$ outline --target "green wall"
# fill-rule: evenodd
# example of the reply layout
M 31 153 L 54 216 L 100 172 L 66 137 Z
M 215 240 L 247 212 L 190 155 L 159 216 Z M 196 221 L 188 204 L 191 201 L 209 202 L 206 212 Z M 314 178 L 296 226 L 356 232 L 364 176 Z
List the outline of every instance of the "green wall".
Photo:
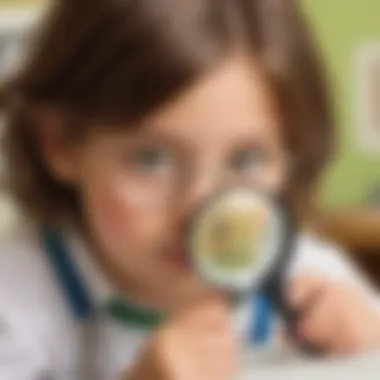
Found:
M 328 173 L 321 194 L 322 202 L 329 205 L 342 206 L 359 203 L 366 198 L 376 182 L 380 183 L 380 151 L 368 153 L 363 150 L 357 141 L 358 126 L 355 113 L 354 64 L 355 54 L 360 44 L 376 41 L 380 43 L 380 0 L 303 0 L 305 9 L 312 22 L 326 56 L 330 76 L 333 81 L 333 87 L 336 97 L 336 109 L 340 136 L 338 156 Z

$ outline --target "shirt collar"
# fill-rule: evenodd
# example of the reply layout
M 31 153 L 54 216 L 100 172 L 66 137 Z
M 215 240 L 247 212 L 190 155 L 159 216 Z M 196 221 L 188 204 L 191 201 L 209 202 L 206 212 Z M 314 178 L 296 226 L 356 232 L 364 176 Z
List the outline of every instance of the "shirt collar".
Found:
M 137 305 L 124 296 L 120 294 L 106 277 L 99 266 L 93 258 L 84 240 L 78 233 L 71 232 L 62 236 L 65 240 L 69 250 L 71 251 L 71 258 L 73 262 L 84 282 L 95 309 L 104 311 L 115 320 L 122 324 L 147 329 L 157 326 L 164 318 L 162 314 L 154 310 L 147 309 Z
M 89 292 L 95 307 L 100 307 L 106 303 L 109 300 L 117 296 L 117 292 L 94 259 L 84 241 L 77 232 L 69 231 L 65 237 L 66 241 L 72 253 L 72 259 L 74 264 L 77 268 L 84 281 Z

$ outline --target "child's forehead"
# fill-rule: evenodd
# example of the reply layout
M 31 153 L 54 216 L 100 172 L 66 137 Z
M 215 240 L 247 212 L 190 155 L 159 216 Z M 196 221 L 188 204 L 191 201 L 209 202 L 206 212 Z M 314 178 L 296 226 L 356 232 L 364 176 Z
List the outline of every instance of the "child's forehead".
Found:
M 231 136 L 239 134 L 249 137 L 255 136 L 263 137 L 278 127 L 279 121 L 273 97 L 264 77 L 252 58 L 242 55 L 230 57 L 198 80 L 194 85 L 178 95 L 171 101 L 148 116 L 142 123 L 142 127 L 136 130 L 143 134 L 157 136 L 163 135 L 176 136 L 187 135 L 188 137 L 201 134 L 205 136 L 209 133 L 216 139 L 216 135 L 222 136 L 224 131 Z
M 225 106 L 232 105 L 230 108 L 239 106 L 239 110 L 248 105 L 248 108 L 258 106 L 265 111 L 273 111 L 275 102 L 275 99 L 258 60 L 243 51 L 236 54 L 227 56 L 221 61 L 198 77 L 195 82 L 180 93 L 176 94 L 166 106 L 157 110 L 152 116 L 164 119 L 173 116 L 187 115 L 196 111 L 200 114 L 214 109 L 213 107 Z M 219 109 L 220 113 L 224 109 Z

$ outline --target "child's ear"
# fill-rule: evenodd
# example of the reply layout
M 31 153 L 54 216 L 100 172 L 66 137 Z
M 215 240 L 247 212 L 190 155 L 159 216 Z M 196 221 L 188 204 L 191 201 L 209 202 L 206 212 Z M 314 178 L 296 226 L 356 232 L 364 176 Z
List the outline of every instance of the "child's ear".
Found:
M 67 121 L 57 111 L 50 109 L 44 109 L 38 111 L 34 116 L 34 124 L 37 147 L 40 151 L 41 157 L 49 171 L 51 175 L 59 181 L 69 184 L 77 182 L 79 162 L 78 146 L 68 134 L 65 126 Z

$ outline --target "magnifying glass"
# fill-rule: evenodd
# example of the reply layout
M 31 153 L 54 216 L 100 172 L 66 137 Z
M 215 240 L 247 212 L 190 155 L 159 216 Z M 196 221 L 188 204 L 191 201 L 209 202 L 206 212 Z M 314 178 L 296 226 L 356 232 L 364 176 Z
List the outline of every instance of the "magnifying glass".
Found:
M 257 190 L 240 188 L 227 190 L 214 196 L 206 202 L 197 214 L 193 222 L 190 235 L 190 250 L 194 266 L 203 279 L 211 285 L 229 293 L 235 299 L 247 297 L 259 291 L 268 298 L 284 321 L 293 340 L 302 351 L 308 354 L 317 355 L 322 353 L 322 349 L 303 338 L 297 331 L 298 312 L 290 308 L 286 300 L 286 274 L 292 258 L 297 229 L 295 221 L 287 207 L 280 201 L 266 193 Z

